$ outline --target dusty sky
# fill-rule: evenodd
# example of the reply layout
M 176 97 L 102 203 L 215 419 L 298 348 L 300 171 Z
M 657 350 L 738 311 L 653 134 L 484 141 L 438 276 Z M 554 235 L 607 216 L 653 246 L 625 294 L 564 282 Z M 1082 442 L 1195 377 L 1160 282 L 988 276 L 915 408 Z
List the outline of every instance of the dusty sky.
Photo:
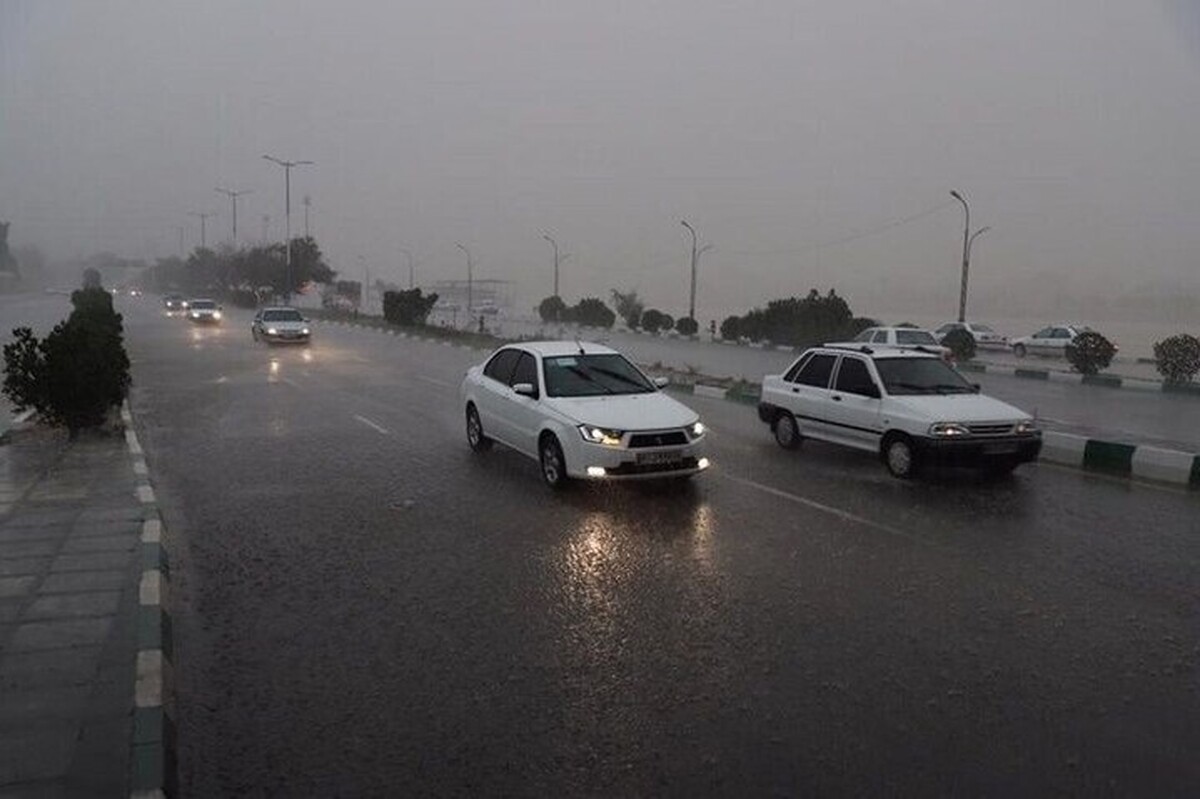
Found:
M 991 225 L 974 250 L 971 296 L 989 310 L 1097 284 L 1200 288 L 1200 12 L 1190 0 L 911 0 L 700 2 L 695 0 L 343 2 L 0 0 L 0 218 L 13 221 L 12 244 L 35 243 L 59 259 L 108 249 L 133 258 L 175 254 L 182 224 L 190 247 L 199 242 L 199 221 L 188 212 L 217 211 L 208 228 L 209 243 L 230 238 L 230 206 L 214 186 L 253 190 L 239 201 L 239 237 L 258 240 L 267 213 L 273 239 L 283 235 L 283 175 L 261 155 L 317 162 L 292 173 L 293 232 L 303 231 L 303 195 L 312 197 L 312 228 L 334 267 L 356 278 L 364 261 L 385 278 L 407 279 L 401 247 L 417 253 L 419 281 L 466 277 L 460 241 L 475 253 L 476 277 L 514 280 L 523 303 L 550 293 L 550 232 L 571 255 L 561 271 L 565 299 L 633 287 L 652 305 L 677 314 L 687 307 L 689 220 L 715 249 L 701 258 L 698 317 L 703 321 L 774 297 L 834 285 L 863 310 L 906 303 L 948 317 L 956 310 L 963 213 L 947 192 L 957 187 L 972 204 L 972 227 Z

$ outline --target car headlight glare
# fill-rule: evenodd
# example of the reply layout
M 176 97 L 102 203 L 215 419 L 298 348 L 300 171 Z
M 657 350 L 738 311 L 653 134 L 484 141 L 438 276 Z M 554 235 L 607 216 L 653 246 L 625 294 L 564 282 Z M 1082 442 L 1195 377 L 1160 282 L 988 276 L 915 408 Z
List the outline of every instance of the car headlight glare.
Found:
M 310 334 L 310 329 L 306 327 L 301 329 L 300 333 L 302 334 L 300 335 L 306 335 L 306 336 Z
M 1035 420 L 1031 419 L 1019 421 L 1015 427 L 1015 432 L 1018 434 L 1030 434 L 1039 432 L 1040 429 Z
M 277 333 L 277 329 L 273 327 L 268 327 L 266 331 L 268 335 L 276 335 Z
M 970 435 L 969 429 L 963 424 L 951 422 L 939 422 L 932 425 L 929 429 L 929 435 L 941 438 L 949 438 L 962 437 Z
M 589 425 L 580 425 L 578 428 L 583 439 L 589 443 L 600 444 L 606 446 L 619 446 L 623 433 L 620 431 L 611 430 Z
M 702 422 L 698 421 L 688 427 L 687 430 L 689 437 L 694 440 L 703 436 L 707 430 L 705 426 Z
M 223 314 L 219 311 L 217 311 L 213 313 L 213 318 L 217 320 L 221 319 Z

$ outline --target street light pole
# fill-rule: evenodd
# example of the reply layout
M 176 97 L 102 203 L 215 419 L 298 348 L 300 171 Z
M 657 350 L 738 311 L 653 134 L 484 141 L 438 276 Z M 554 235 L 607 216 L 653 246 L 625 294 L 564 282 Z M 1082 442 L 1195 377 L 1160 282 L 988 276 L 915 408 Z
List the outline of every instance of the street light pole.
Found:
M 965 321 L 965 313 L 969 274 L 970 256 L 973 243 L 977 237 L 990 230 L 990 225 L 977 230 L 973 235 L 970 231 L 970 213 L 969 206 L 964 196 L 956 190 L 951 190 L 950 195 L 961 203 L 964 209 L 964 224 L 963 243 L 962 266 L 958 320 L 961 323 Z
M 213 212 L 189 212 L 189 216 L 194 216 L 200 218 L 201 222 L 201 248 L 206 250 L 206 221 L 208 217 L 217 215 Z
M 305 165 L 314 165 L 313 161 L 302 160 L 298 161 L 289 161 L 276 158 L 269 155 L 263 155 L 264 159 L 272 162 L 284 168 L 285 176 L 285 234 L 286 240 L 285 247 L 286 251 L 285 302 L 290 303 L 292 284 L 291 253 L 290 218 L 290 172 L 293 167 Z
M 468 321 L 468 328 L 469 328 L 472 311 L 473 301 L 473 263 L 472 256 L 468 248 L 459 242 L 455 244 L 459 249 L 463 250 L 467 258 L 467 271 L 468 277 L 467 286 L 468 292 L 466 314 Z
M 697 278 L 697 269 L 699 256 L 713 248 L 711 244 L 704 245 L 703 247 L 697 248 L 697 234 L 695 230 L 686 220 L 682 220 L 681 224 L 688 229 L 691 234 L 692 239 L 691 260 L 691 272 L 689 306 L 689 317 L 695 322 L 695 305 Z
M 252 193 L 252 190 L 234 191 L 226 188 L 218 187 L 215 190 L 230 197 L 232 202 L 232 235 L 233 245 L 236 250 L 237 244 L 237 197 L 247 194 Z
M 411 251 L 405 248 L 400 248 L 399 251 L 405 255 L 407 259 L 409 274 L 409 290 L 411 291 L 414 287 L 415 282 L 414 257 Z
M 559 297 L 559 272 L 560 260 L 557 242 L 549 234 L 544 234 L 543 239 L 547 240 L 553 246 L 553 284 L 554 288 L 552 296 Z

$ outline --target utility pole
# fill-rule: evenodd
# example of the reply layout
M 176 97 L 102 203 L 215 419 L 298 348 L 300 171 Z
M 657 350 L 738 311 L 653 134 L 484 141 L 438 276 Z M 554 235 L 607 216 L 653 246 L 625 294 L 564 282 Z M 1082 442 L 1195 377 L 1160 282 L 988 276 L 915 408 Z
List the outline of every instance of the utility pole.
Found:
M 292 284 L 291 249 L 290 220 L 290 170 L 296 166 L 313 165 L 314 161 L 291 161 L 279 159 L 269 155 L 263 155 L 264 159 L 272 162 L 284 168 L 285 178 L 285 223 L 286 249 L 285 302 L 290 304 Z
M 969 206 L 964 196 L 956 190 L 951 190 L 949 194 L 963 205 L 965 217 L 964 224 L 962 262 L 959 310 L 958 311 L 958 322 L 964 322 L 968 284 L 970 257 L 973 244 L 976 238 L 990 230 L 990 226 L 986 226 L 972 233 L 970 231 L 970 213 Z
M 681 220 L 681 224 L 691 233 L 692 243 L 690 265 L 689 317 L 695 322 L 695 307 L 697 276 L 698 257 L 713 247 L 709 244 L 697 249 L 697 234 L 694 228 L 685 220 Z
M 455 243 L 459 249 L 463 250 L 467 258 L 467 276 L 468 274 L 467 287 L 468 291 L 467 296 L 467 309 L 468 330 L 470 326 L 473 304 L 473 262 L 471 253 L 467 247 L 460 243 Z
M 206 249 L 206 221 L 208 217 L 217 215 L 213 212 L 189 212 L 189 216 L 199 217 L 201 221 L 201 248 Z
M 183 225 L 177 226 L 177 230 L 179 239 L 179 256 L 181 260 L 185 259 L 186 252 L 184 236 L 185 234 L 185 229 Z
M 216 191 L 230 197 L 232 202 L 232 242 L 235 249 L 237 248 L 237 197 L 247 194 L 252 193 L 252 190 L 235 191 L 217 186 Z
M 369 312 L 369 289 L 370 287 L 369 268 L 363 255 L 358 255 L 358 259 L 362 265 L 363 271 L 362 309 L 364 314 Z
M 415 262 L 412 252 L 404 248 L 400 248 L 399 251 L 405 255 L 407 259 L 409 274 L 409 290 L 413 290 L 415 283 L 415 273 L 414 266 Z
M 264 245 L 268 242 L 270 219 L 270 215 L 262 215 L 262 242 Z
M 311 204 L 311 197 L 306 194 L 303 199 L 304 211 L 304 222 L 305 238 L 310 238 L 309 219 L 309 211 Z
M 547 234 L 544 234 L 542 238 L 551 243 L 553 250 L 553 296 L 557 297 L 560 296 L 559 291 L 559 276 L 560 260 L 558 246 L 556 240 Z

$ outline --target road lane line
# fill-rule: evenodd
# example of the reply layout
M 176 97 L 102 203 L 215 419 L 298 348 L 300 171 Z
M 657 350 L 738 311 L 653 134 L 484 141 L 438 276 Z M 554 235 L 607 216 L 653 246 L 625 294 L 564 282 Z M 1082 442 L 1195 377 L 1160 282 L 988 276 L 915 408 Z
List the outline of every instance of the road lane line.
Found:
M 723 477 L 736 483 L 765 492 L 779 498 L 785 499 L 835 516 L 845 521 L 853 523 L 912 541 L 918 541 L 917 537 L 900 529 L 885 525 L 847 511 L 809 499 L 744 478 L 722 473 Z
M 422 375 L 417 375 L 417 379 L 435 385 L 446 388 L 453 388 L 453 385 L 444 381 L 434 378 Z
M 389 435 L 389 431 L 371 420 L 358 414 L 354 414 L 353 418 L 362 423 L 372 428 L 383 435 Z

